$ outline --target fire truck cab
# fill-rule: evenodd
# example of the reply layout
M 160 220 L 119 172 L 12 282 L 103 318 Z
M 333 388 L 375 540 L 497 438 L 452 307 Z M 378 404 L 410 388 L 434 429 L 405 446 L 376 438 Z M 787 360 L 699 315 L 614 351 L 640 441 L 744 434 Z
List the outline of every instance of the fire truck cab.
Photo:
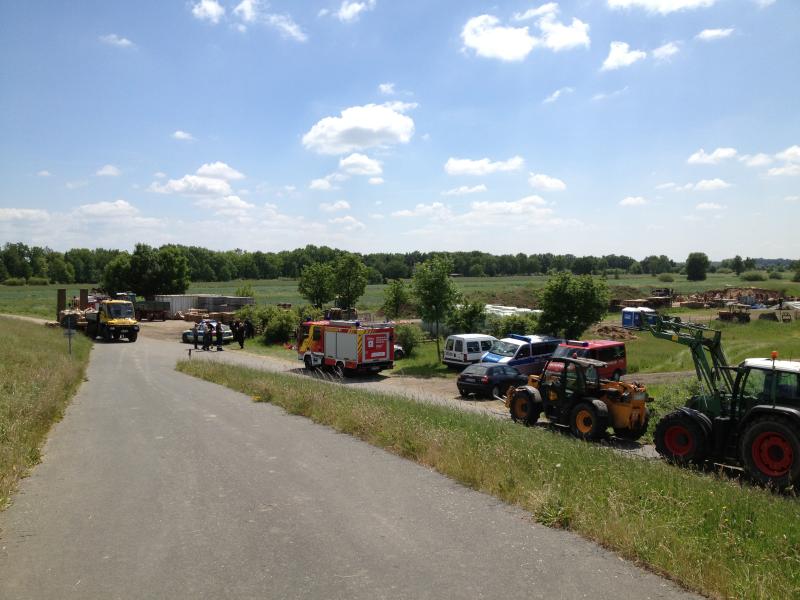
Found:
M 377 373 L 382 370 L 393 368 L 394 354 L 394 326 L 390 323 L 363 323 L 355 321 L 322 320 L 324 321 L 306 321 L 299 326 L 297 332 L 297 344 L 298 360 L 303 361 L 306 369 L 329 368 L 343 374 L 361 372 Z

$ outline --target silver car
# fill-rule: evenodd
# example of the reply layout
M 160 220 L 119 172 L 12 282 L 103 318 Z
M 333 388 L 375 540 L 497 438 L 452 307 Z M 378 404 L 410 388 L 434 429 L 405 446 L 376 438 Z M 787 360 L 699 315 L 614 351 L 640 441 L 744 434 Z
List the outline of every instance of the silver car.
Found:
M 197 330 L 197 340 L 198 344 L 202 344 L 205 331 L 207 327 L 211 327 L 212 335 L 212 340 L 215 345 L 216 341 L 216 330 L 217 320 L 205 319 L 198 323 Z M 228 325 L 222 324 L 223 343 L 230 343 L 235 339 L 232 331 Z M 194 333 L 193 329 L 187 329 L 182 334 L 182 343 L 194 343 Z

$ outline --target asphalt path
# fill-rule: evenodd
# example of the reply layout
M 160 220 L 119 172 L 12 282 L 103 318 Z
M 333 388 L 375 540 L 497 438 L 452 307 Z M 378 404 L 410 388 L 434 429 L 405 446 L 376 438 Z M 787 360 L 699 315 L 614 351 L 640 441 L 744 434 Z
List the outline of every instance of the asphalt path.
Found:
M 265 403 L 253 403 L 247 396 L 173 371 L 176 359 L 187 356 L 181 344 L 141 338 L 134 344 L 98 344 L 93 350 L 86 381 L 45 445 L 42 462 L 22 484 L 11 506 L 0 515 L 0 598 L 549 598 L 695 598 L 672 584 L 573 534 L 536 525 L 525 512 L 460 485 L 432 471 Z M 234 352 L 208 353 L 202 359 L 250 362 L 260 359 Z

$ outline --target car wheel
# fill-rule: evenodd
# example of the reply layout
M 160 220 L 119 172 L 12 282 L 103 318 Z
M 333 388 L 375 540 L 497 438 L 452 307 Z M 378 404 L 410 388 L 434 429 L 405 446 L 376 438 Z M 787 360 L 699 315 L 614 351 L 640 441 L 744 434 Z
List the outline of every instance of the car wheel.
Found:
M 458 389 L 460 396 L 466 398 L 468 395 L 467 391 L 463 388 L 459 386 Z
M 500 389 L 499 385 L 494 385 L 491 391 L 491 395 L 493 399 L 496 399 L 500 397 Z

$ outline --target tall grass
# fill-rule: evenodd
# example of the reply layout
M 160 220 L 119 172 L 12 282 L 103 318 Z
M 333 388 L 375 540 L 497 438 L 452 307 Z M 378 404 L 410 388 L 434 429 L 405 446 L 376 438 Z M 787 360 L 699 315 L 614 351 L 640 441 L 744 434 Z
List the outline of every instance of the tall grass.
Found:
M 273 402 L 291 413 L 301 415 L 428 466 L 460 482 L 527 509 L 539 523 L 572 530 L 687 586 L 716 598 L 770 599 L 800 597 L 800 505 L 795 499 L 778 496 L 719 477 L 675 468 L 661 462 L 623 457 L 610 450 L 536 428 L 528 429 L 510 422 L 385 395 L 327 385 L 319 381 L 202 361 L 181 361 L 176 369 L 235 389 L 259 401 Z
M 62 417 L 64 408 L 82 381 L 88 360 L 91 344 L 85 336 L 76 336 L 73 340 L 73 353 L 71 357 L 67 354 L 67 341 L 60 329 L 48 329 L 43 326 L 0 316 L 0 439 L 0 509 L 6 505 L 17 482 L 40 458 L 40 448 L 51 425 Z

